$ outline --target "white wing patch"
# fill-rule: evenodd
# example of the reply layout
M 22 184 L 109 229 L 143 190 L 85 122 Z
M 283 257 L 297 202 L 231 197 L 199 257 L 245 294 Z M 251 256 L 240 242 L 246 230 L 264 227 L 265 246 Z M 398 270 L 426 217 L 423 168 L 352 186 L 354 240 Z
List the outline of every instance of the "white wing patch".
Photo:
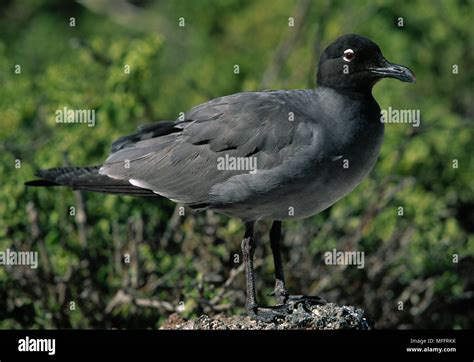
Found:
M 153 186 L 144 181 L 136 179 L 128 179 L 129 183 L 132 185 L 140 188 L 152 190 L 153 192 L 154 193 L 159 195 L 165 197 L 174 202 L 178 203 L 181 202 L 177 200 L 169 197 L 164 193 L 153 190 Z
M 128 179 L 129 183 L 134 186 L 145 189 L 153 190 L 153 186 L 144 181 L 139 180 L 135 179 Z
M 123 177 L 118 177 L 116 176 L 105 174 L 103 168 L 101 168 L 100 170 L 99 168 L 99 173 L 100 175 L 104 175 L 112 179 L 119 180 L 123 179 L 121 178 Z

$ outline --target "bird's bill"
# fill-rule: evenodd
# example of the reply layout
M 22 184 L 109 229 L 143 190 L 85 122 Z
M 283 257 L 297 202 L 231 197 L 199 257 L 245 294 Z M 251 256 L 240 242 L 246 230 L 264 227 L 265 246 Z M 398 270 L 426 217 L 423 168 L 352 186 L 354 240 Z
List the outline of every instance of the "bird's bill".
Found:
M 386 77 L 395 78 L 401 81 L 406 82 L 416 82 L 416 77 L 414 73 L 409 68 L 402 65 L 395 64 L 384 60 L 382 67 L 374 68 L 370 69 L 371 73 L 377 74 L 382 77 Z

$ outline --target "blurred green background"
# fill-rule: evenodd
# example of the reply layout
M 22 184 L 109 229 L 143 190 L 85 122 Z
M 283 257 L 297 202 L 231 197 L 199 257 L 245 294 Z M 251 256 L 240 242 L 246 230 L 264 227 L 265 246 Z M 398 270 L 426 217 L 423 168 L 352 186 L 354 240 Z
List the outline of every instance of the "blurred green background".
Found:
M 146 122 L 177 118 L 180 112 L 215 97 L 248 90 L 306 88 L 314 87 L 316 63 L 323 49 L 338 36 L 354 31 L 377 42 L 388 60 L 409 66 L 417 75 L 416 85 L 386 80 L 375 86 L 374 95 L 382 108 L 420 109 L 422 121 L 419 129 L 407 124 L 388 124 L 380 159 L 368 178 L 349 195 L 325 212 L 304 220 L 285 223 L 284 258 L 289 292 L 319 295 L 331 301 L 363 307 L 373 318 L 378 328 L 472 328 L 474 319 L 473 118 L 473 1 L 302 1 L 279 0 L 119 1 L 2 0 L 0 12 L 0 249 L 39 251 L 39 268 L 0 266 L 0 328 L 157 328 L 175 310 L 187 317 L 223 312 L 229 314 L 244 313 L 244 279 L 241 265 L 234 263 L 234 255 L 239 254 L 243 228 L 239 221 L 211 213 L 178 215 L 173 202 L 75 192 L 65 189 L 26 189 L 22 183 L 33 178 L 35 169 L 67 165 L 94 165 L 104 161 L 112 141 Z M 268 295 L 273 287 L 273 265 L 268 239 L 269 223 L 260 223 L 256 231 L 260 244 L 256 253 L 258 298 L 264 303 L 275 303 Z M 331 249 L 365 251 L 365 268 L 324 265 L 323 253 Z M 55 124 L 56 109 L 96 109 L 96 127 L 90 128 L 83 124 Z M 295 19 L 295 26 L 288 27 L 289 16 Z M 124 65 L 130 65 L 131 74 L 124 74 Z M 15 74 L 15 65 L 21 65 L 21 74 Z M 233 74 L 236 63 L 241 74 Z M 70 207 L 75 207 L 76 215 L 70 215 Z M 401 16 L 404 27 L 397 26 Z

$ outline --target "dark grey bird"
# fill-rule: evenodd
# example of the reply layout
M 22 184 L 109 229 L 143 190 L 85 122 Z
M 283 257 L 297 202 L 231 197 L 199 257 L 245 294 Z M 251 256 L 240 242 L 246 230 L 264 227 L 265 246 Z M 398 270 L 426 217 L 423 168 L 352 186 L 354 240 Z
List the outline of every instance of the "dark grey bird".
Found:
M 181 120 L 158 122 L 140 127 L 136 132 L 113 142 L 110 154 L 102 165 L 90 167 L 67 167 L 42 170 L 37 173 L 41 180 L 31 181 L 27 185 L 43 186 L 64 185 L 74 189 L 116 194 L 163 197 L 198 210 L 210 209 L 242 219 L 245 224 L 245 233 L 242 243 L 243 260 L 245 264 L 247 293 L 246 307 L 250 317 L 268 321 L 290 313 L 297 303 L 320 303 L 320 299 L 316 297 L 289 295 L 286 287 L 280 250 L 282 221 L 309 217 L 329 207 L 353 190 L 367 175 L 376 162 L 383 139 L 384 125 L 381 121 L 380 108 L 371 93 L 374 85 L 382 78 L 395 78 L 405 82 L 415 82 L 415 74 L 407 67 L 387 62 L 377 44 L 362 36 L 351 34 L 339 38 L 325 49 L 321 56 L 318 69 L 316 89 L 244 92 L 215 99 L 190 109 Z M 270 236 L 275 268 L 275 284 L 274 295 L 279 303 L 273 307 L 262 307 L 257 304 L 253 271 L 254 239 L 254 224 L 261 219 L 273 220 Z

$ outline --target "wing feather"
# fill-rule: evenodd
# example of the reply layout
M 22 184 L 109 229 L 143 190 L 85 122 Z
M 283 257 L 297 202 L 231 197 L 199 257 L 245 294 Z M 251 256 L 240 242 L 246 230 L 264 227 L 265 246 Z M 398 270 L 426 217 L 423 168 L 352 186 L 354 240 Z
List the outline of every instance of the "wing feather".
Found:
M 277 187 L 277 180 L 271 177 L 273 170 L 280 168 L 280 175 L 295 176 L 290 173 L 292 156 L 312 146 L 316 136 L 313 132 L 311 115 L 298 113 L 300 109 L 309 109 L 301 106 L 301 102 L 311 102 L 313 95 L 312 91 L 276 91 L 274 92 L 255 92 L 241 93 L 216 99 L 193 108 L 185 114 L 185 121 L 171 122 L 167 121 L 145 126 L 132 135 L 121 138 L 113 143 L 112 152 L 100 170 L 100 173 L 118 179 L 132 180 L 137 184 L 145 185 L 155 192 L 181 203 L 192 204 L 213 203 L 238 201 L 250 195 L 244 189 L 250 187 L 258 188 L 259 180 L 266 183 L 267 187 Z M 219 157 L 231 157 L 255 157 L 258 172 L 250 175 L 249 170 L 218 170 Z M 293 113 L 294 120 L 290 120 L 289 113 Z M 289 169 L 282 173 L 281 167 Z

